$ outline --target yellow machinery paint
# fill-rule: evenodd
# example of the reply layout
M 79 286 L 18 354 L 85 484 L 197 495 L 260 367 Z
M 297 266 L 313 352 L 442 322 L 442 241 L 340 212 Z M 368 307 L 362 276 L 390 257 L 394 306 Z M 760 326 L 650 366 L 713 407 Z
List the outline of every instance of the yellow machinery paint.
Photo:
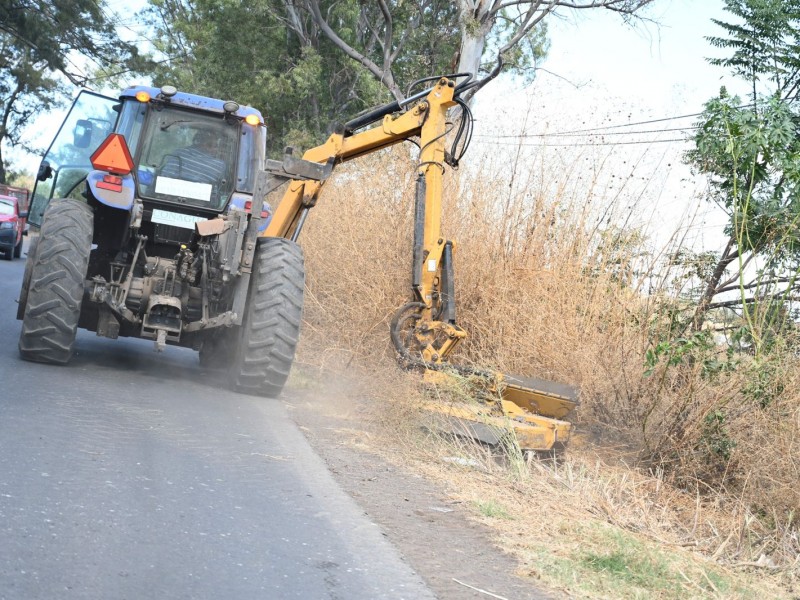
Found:
M 509 430 L 513 430 L 522 450 L 548 450 L 567 441 L 571 430 L 571 424 L 562 420 L 577 404 L 577 393 L 571 386 L 445 364 L 445 359 L 468 334 L 455 323 L 452 259 L 454 244 L 443 237 L 441 227 L 443 178 L 447 162 L 446 139 L 454 127 L 448 120 L 448 112 L 460 102 L 456 99 L 460 88 L 454 79 L 443 77 L 414 105 L 402 112 L 399 104 L 387 105 L 387 111 L 394 107 L 399 114 L 383 114 L 380 125 L 355 133 L 344 131 L 331 135 L 325 143 L 303 154 L 303 160 L 333 166 L 418 136 L 420 149 L 418 166 L 412 300 L 397 310 L 392 321 L 391 337 L 401 361 L 405 366 L 424 370 L 426 381 L 435 382 L 453 372 L 465 375 L 478 382 L 484 391 L 476 403 L 430 407 L 437 426 L 490 443 L 497 443 Z M 310 209 L 314 207 L 324 185 L 324 180 L 291 180 L 263 235 L 296 240 Z

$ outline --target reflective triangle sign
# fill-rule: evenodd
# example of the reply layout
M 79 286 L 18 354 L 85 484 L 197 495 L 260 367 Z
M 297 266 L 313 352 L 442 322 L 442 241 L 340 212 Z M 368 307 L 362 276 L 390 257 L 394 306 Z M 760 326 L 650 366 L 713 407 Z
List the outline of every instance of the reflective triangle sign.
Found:
M 124 137 L 120 134 L 116 133 L 111 133 L 97 149 L 90 158 L 91 163 L 94 169 L 121 175 L 126 175 L 130 173 L 134 166 L 131 156 Z

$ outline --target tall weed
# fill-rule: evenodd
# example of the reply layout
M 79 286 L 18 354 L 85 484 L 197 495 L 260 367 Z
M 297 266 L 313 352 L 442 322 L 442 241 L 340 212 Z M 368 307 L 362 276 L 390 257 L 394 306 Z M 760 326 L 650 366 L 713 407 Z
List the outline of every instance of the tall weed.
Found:
M 496 368 L 502 371 L 572 383 L 581 389 L 581 406 L 573 419 L 580 429 L 601 432 L 595 442 L 625 450 L 643 469 L 663 473 L 663 479 L 729 511 L 735 540 L 726 544 L 725 554 L 736 558 L 759 549 L 788 561 L 800 551 L 797 530 L 800 495 L 800 363 L 792 352 L 777 352 L 757 362 L 745 354 L 732 356 L 711 331 L 680 337 L 680 324 L 692 306 L 675 294 L 675 282 L 684 281 L 682 267 L 669 259 L 682 251 L 680 237 L 672 237 L 667 248 L 651 248 L 630 207 L 646 203 L 641 188 L 620 187 L 609 197 L 600 177 L 584 176 L 582 188 L 569 186 L 579 167 L 572 163 L 551 173 L 540 161 L 509 170 L 508 163 L 494 165 L 486 158 L 479 171 L 447 174 L 442 225 L 446 236 L 456 242 L 455 262 L 458 321 L 470 334 L 451 360 Z M 414 162 L 402 147 L 363 158 L 356 164 L 340 167 L 311 216 L 301 239 L 306 253 L 308 290 L 301 359 L 327 366 L 380 365 L 394 359 L 387 332 L 392 311 L 409 299 Z

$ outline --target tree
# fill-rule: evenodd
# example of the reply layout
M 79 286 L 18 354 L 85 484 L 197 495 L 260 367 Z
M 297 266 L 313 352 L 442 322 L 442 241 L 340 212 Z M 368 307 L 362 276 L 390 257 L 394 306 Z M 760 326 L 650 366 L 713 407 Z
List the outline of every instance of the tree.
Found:
M 384 4 L 344 0 L 316 3 L 313 8 L 303 1 L 255 0 L 244 7 L 230 0 L 151 0 L 148 19 L 156 33 L 159 51 L 172 59 L 158 68 L 155 80 L 209 96 L 232 98 L 264 109 L 270 133 L 268 142 L 270 154 L 280 153 L 286 144 L 306 147 L 317 144 L 334 128 L 362 110 L 393 97 L 403 97 L 406 85 L 423 74 L 452 72 L 459 39 L 457 11 L 452 2 L 437 0 L 393 3 L 391 21 L 409 24 L 387 56 L 383 43 L 396 40 L 396 30 L 385 32 L 375 29 Z M 341 50 L 341 46 L 362 48 L 367 54 L 361 62 Z M 394 70 L 384 73 L 381 66 L 384 55 Z M 325 28 L 337 29 L 333 38 L 325 33 Z
M 411 91 L 408 86 L 421 77 L 466 71 L 474 74 L 476 86 L 467 93 L 471 96 L 502 71 L 533 75 L 537 62 L 545 56 L 548 47 L 544 19 L 556 9 L 607 8 L 629 17 L 653 0 L 495 0 L 491 1 L 399 0 L 253 0 L 246 8 L 233 0 L 150 0 L 149 17 L 160 52 L 171 59 L 158 69 L 156 80 L 208 95 L 234 98 L 266 109 L 270 132 L 269 151 L 276 155 L 286 143 L 303 147 L 315 144 L 337 124 L 342 123 L 364 108 L 392 99 L 403 100 Z
M 607 8 L 629 18 L 654 0 L 460 0 L 455 3 L 441 3 L 433 0 L 399 1 L 379 0 L 371 10 L 363 10 L 360 16 L 370 34 L 356 39 L 360 44 L 351 44 L 342 33 L 352 26 L 352 22 L 337 24 L 323 13 L 320 0 L 286 0 L 283 4 L 296 10 L 301 8 L 312 14 L 314 22 L 339 49 L 366 69 L 399 100 L 405 98 L 397 71 L 404 52 L 416 30 L 424 27 L 426 18 L 437 34 L 440 30 L 445 34 L 444 45 L 455 51 L 444 55 L 450 62 L 449 72 L 470 73 L 475 77 L 474 84 L 466 95 L 468 101 L 479 90 L 502 72 L 533 73 L 538 62 L 546 55 L 548 48 L 545 19 L 559 9 L 578 9 Z M 458 37 L 454 39 L 451 32 L 458 27 Z M 443 71 L 427 72 L 436 76 Z
M 0 0 L 0 182 L 6 182 L 6 167 L 1 154 L 4 142 L 26 146 L 21 137 L 21 130 L 34 115 L 48 110 L 58 103 L 66 88 L 61 76 L 74 85 L 85 85 L 89 73 L 100 70 L 128 69 L 137 64 L 138 54 L 135 47 L 118 39 L 113 22 L 105 13 L 101 3 L 95 0 Z
M 710 198 L 728 213 L 727 242 L 708 274 L 692 320 L 693 329 L 701 328 L 708 312 L 716 308 L 739 309 L 756 349 L 764 340 L 759 338 L 759 331 L 774 331 L 774 318 L 787 312 L 776 308 L 797 299 L 800 282 L 800 142 L 799 134 L 800 117 L 795 100 L 800 80 L 800 0 L 726 0 L 726 10 L 743 22 L 714 21 L 730 36 L 708 38 L 714 46 L 733 51 L 728 58 L 711 59 L 711 63 L 730 68 L 734 74 L 748 82 L 749 96 L 745 101 L 722 90 L 721 94 L 707 103 L 694 138 L 695 148 L 687 154 L 687 159 L 697 172 L 709 177 Z

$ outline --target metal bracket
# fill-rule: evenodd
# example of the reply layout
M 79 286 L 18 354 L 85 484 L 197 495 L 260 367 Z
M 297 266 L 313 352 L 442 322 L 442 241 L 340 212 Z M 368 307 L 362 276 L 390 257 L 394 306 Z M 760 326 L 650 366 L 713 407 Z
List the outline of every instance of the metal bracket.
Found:
M 325 163 L 319 163 L 296 158 L 292 154 L 289 147 L 282 161 L 270 159 L 266 161 L 265 169 L 259 172 L 257 177 L 254 195 L 254 204 L 257 198 L 263 198 L 286 182 L 293 180 L 311 180 L 323 182 L 329 178 L 335 164 L 335 159 L 331 158 Z
M 325 181 L 330 175 L 334 167 L 335 159 L 331 158 L 325 163 L 319 163 L 294 157 L 291 148 L 288 147 L 282 161 L 270 160 L 266 161 L 266 171 L 276 176 L 291 179 L 300 179 L 321 181 Z
M 217 327 L 228 327 L 237 323 L 237 314 L 231 310 L 214 317 L 204 320 L 191 322 L 183 327 L 183 331 L 186 332 L 200 331 Z

